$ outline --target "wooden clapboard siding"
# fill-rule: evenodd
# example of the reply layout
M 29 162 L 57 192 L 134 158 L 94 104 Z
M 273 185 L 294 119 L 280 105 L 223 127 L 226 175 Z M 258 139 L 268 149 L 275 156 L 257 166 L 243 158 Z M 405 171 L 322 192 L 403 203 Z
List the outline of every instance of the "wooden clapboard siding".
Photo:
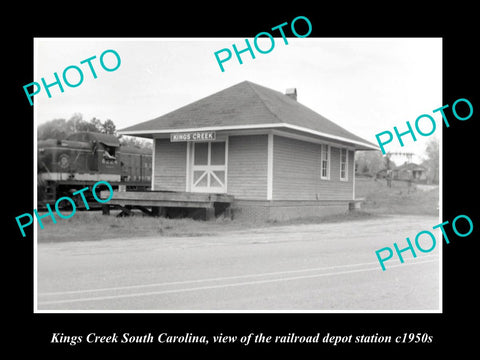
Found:
M 267 193 L 267 143 L 268 145 L 267 135 L 248 135 L 244 136 L 229 136 L 228 163 L 228 194 L 235 196 L 236 199 L 266 199 Z
M 318 144 L 311 143 L 278 136 L 274 136 L 273 141 L 273 200 L 302 200 L 315 199 L 316 187 L 320 175 L 319 171 L 320 167 L 319 146 Z
M 186 149 L 187 147 L 185 142 L 171 143 L 169 139 L 155 139 L 155 147 L 154 168 L 155 172 L 154 177 L 154 190 L 179 191 L 185 191 L 186 187 Z
M 353 173 L 353 151 L 349 151 L 348 156 L 348 181 L 340 181 L 340 147 L 331 146 L 330 155 L 330 180 L 320 179 L 320 144 L 312 143 L 279 136 L 274 136 L 273 151 L 273 200 L 347 200 L 352 199 L 353 193 L 353 183 L 352 179 Z

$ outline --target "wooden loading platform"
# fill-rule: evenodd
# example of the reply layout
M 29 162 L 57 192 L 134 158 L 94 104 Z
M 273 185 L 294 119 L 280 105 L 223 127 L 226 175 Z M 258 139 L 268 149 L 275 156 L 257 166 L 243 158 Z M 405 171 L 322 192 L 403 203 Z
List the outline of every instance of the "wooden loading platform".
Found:
M 231 205 L 234 200 L 234 196 L 223 194 L 201 193 L 160 191 L 114 191 L 111 199 L 103 207 L 103 215 L 110 215 L 110 208 L 121 208 L 122 212 L 116 216 L 130 215 L 132 209 L 138 209 L 148 215 L 155 216 L 161 216 L 165 214 L 167 208 L 205 209 L 205 220 L 214 219 L 217 215 L 222 214 L 226 217 L 231 218 Z M 101 198 L 106 199 L 110 195 L 110 191 L 101 191 Z

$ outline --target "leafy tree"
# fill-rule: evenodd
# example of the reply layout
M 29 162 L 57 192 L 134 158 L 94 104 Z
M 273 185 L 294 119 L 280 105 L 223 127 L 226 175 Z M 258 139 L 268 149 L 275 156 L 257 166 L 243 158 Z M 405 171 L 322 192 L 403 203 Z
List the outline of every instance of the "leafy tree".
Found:
M 427 167 L 428 171 L 427 178 L 432 182 L 438 184 L 439 180 L 439 141 L 436 137 L 432 137 L 427 143 L 425 151 L 426 155 L 426 159 L 423 161 L 422 165 Z
M 385 168 L 385 161 L 380 151 L 359 151 L 355 153 L 355 160 L 359 174 L 363 174 L 374 175 L 379 171 Z
M 85 128 L 83 125 L 85 122 L 81 113 L 75 113 L 67 122 L 67 127 L 68 135 L 74 132 L 82 131 L 86 131 L 83 129 Z
M 94 116 L 90 121 L 85 121 L 81 113 L 75 113 L 69 120 L 61 119 L 54 119 L 38 126 L 37 133 L 37 137 L 39 140 L 50 139 L 57 139 L 61 140 L 66 138 L 71 134 L 76 132 L 85 131 L 96 132 L 114 135 L 116 136 L 116 126 L 112 120 L 108 119 L 103 122 Z
M 106 119 L 101 126 L 102 127 L 102 131 L 101 132 L 112 135 L 116 135 L 116 127 L 113 121 L 109 119 Z
M 122 145 L 126 145 L 136 147 L 138 148 L 153 149 L 152 141 L 148 139 L 143 139 L 135 137 L 120 135 L 118 139 Z
M 102 132 L 103 126 L 101 120 L 95 117 L 93 117 L 88 124 L 88 126 L 89 130 L 84 130 L 87 131 L 98 132 Z
M 37 133 L 37 137 L 39 140 L 50 139 L 56 139 L 63 140 L 71 133 L 69 129 L 69 125 L 65 119 L 54 119 L 38 126 Z

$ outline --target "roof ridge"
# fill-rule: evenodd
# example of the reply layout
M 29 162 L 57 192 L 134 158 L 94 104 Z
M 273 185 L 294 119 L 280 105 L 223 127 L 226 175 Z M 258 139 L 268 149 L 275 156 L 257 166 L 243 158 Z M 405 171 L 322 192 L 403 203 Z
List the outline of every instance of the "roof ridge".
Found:
M 253 83 L 247 80 L 245 80 L 245 81 L 255 93 L 261 101 L 264 106 L 273 116 L 279 120 L 279 123 L 284 123 L 272 110 L 265 102 L 264 100 L 258 92 L 252 85 L 252 84 L 256 86 L 260 86 L 260 85 Z M 274 91 L 276 90 L 269 89 L 269 90 Z

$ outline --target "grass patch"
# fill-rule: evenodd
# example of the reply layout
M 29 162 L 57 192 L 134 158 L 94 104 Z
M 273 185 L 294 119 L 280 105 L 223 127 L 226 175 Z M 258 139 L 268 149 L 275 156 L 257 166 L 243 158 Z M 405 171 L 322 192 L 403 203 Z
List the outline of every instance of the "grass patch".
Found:
M 356 196 L 365 198 L 365 202 L 362 206 L 364 210 L 371 213 L 394 214 L 434 215 L 438 215 L 439 211 L 439 190 L 437 185 L 424 190 L 414 184 L 410 188 L 406 182 L 400 181 L 392 181 L 392 187 L 388 187 L 385 180 L 360 179 L 356 183 Z
M 38 242 L 92 241 L 105 239 L 118 238 L 130 238 L 150 236 L 172 236 L 176 237 L 191 236 L 203 236 L 215 234 L 223 229 L 242 229 L 241 225 L 227 219 L 219 219 L 208 222 L 186 218 L 182 219 L 157 218 L 144 216 L 137 214 L 127 217 L 115 217 L 113 211 L 111 216 L 103 216 L 99 211 L 84 211 L 75 213 L 75 216 L 69 219 L 62 219 L 53 224 L 49 218 L 43 219 L 44 229 L 37 227 L 38 235 Z
M 349 221 L 378 216 L 364 211 L 357 211 L 345 214 L 322 217 L 315 217 L 282 221 L 254 221 L 250 222 L 237 220 L 232 220 L 220 217 L 212 221 L 194 220 L 189 218 L 177 219 L 145 217 L 138 214 L 134 216 L 117 218 L 113 215 L 103 217 L 99 212 L 87 211 L 78 212 L 70 219 L 63 219 L 56 224 L 48 223 L 49 218 L 44 219 L 44 230 L 37 227 L 39 243 L 77 241 L 94 241 L 117 238 L 139 238 L 148 236 L 169 237 L 197 237 L 214 235 L 226 232 L 287 225 L 324 223 Z

